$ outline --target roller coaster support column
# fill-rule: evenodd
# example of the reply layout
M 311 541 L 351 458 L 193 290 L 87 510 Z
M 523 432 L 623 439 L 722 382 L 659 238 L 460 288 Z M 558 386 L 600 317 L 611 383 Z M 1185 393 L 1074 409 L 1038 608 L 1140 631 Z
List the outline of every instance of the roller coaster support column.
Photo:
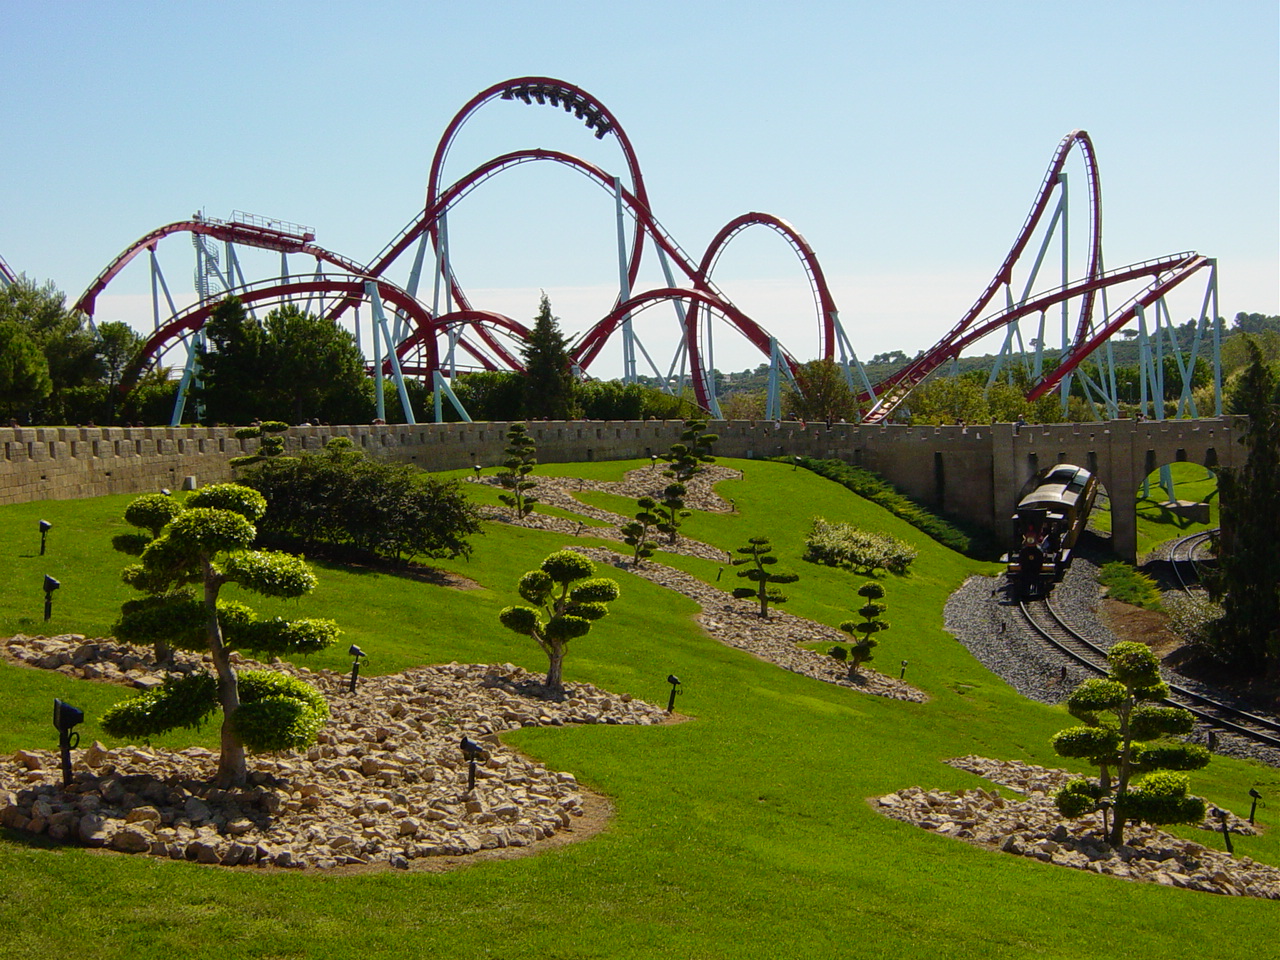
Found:
M 770 365 L 767 384 L 767 396 L 766 419 L 773 420 L 781 419 L 779 367 L 781 363 L 781 357 L 776 338 L 770 337 L 771 353 Z
M 463 421 L 469 423 L 473 422 L 463 405 L 452 390 L 450 384 L 437 369 L 433 374 L 434 413 L 436 423 L 443 423 L 442 396 L 446 396 Z
M 851 343 L 844 330 L 839 318 L 838 312 L 833 310 L 830 314 L 834 329 L 836 342 L 840 353 L 840 362 L 844 372 L 847 385 L 856 392 L 859 388 L 853 382 L 853 369 L 857 370 L 862 389 L 867 393 L 873 404 L 876 398 L 873 387 L 853 348 Z M 776 341 L 771 348 L 776 351 Z
M 365 282 L 366 293 L 370 300 L 375 328 L 375 345 L 378 341 L 378 332 L 382 334 L 382 340 L 386 345 L 388 356 L 407 424 L 415 425 L 416 421 L 406 389 L 395 343 L 391 339 L 376 282 L 371 280 Z M 382 377 L 381 364 L 375 365 L 375 374 L 380 389 Z M 379 410 L 379 418 L 385 419 L 384 410 Z M 379 388 L 379 400 L 382 392 Z
M 198 368 L 198 350 L 203 344 L 203 331 L 195 331 L 188 340 L 188 356 L 178 390 L 171 418 L 170 427 L 176 427 L 181 425 L 190 386 Z
M 631 295 L 628 268 L 628 261 L 622 184 L 620 177 L 614 177 L 616 212 L 619 273 L 619 303 L 629 300 Z M 630 313 L 623 317 L 621 324 L 623 355 L 623 383 L 630 384 L 637 382 L 634 333 Z

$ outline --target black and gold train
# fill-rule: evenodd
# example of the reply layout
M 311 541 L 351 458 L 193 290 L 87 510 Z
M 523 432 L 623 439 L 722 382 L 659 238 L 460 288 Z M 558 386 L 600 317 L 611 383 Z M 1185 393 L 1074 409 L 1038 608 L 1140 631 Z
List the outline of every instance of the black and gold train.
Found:
M 1005 557 L 1008 577 L 1020 595 L 1029 597 L 1044 596 L 1052 584 L 1060 579 L 1070 564 L 1075 545 L 1087 522 L 1097 491 L 1098 481 L 1088 470 L 1071 464 L 1058 464 L 1033 478 L 1024 488 L 1013 517 L 1015 539 L 1012 552 Z

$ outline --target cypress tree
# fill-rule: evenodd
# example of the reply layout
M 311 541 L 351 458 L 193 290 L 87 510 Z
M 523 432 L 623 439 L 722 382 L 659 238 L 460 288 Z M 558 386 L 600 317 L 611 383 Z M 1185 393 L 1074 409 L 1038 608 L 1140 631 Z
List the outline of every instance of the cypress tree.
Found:
M 575 416 L 575 387 L 567 344 L 559 326 L 559 319 L 552 315 L 548 296 L 542 293 L 538 315 L 521 351 L 525 367 L 523 402 L 526 419 L 568 420 Z

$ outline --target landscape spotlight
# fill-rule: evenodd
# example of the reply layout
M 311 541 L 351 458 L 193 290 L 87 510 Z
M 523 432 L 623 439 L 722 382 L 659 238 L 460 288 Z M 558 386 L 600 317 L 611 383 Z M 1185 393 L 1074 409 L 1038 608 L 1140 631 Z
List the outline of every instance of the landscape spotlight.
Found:
M 43 589 L 45 593 L 44 610 L 44 619 L 46 622 L 51 618 L 52 610 L 52 592 L 60 587 L 60 582 L 56 579 L 46 574 L 44 578 Z
M 484 747 L 464 735 L 461 741 L 460 746 L 465 758 L 468 762 L 468 792 L 474 789 L 476 770 L 476 762 L 484 753 Z
M 905 676 L 905 670 L 908 665 L 908 661 L 904 659 L 901 662 L 900 679 L 903 679 Z
M 656 464 L 658 460 L 658 456 L 651 453 L 651 469 L 656 469 Z
M 41 556 L 45 555 L 47 533 L 52 526 L 51 522 L 42 519 L 39 522 L 39 527 L 41 538 L 40 554 Z
M 349 693 L 355 694 L 356 690 L 359 673 L 361 658 L 368 656 L 357 645 L 353 644 L 349 647 L 349 653 L 353 658 L 352 670 L 349 685 Z
M 1249 818 L 1249 822 L 1252 826 L 1255 822 L 1255 816 L 1257 804 L 1261 798 L 1261 794 L 1256 789 L 1251 787 L 1249 791 L 1249 796 L 1252 798 L 1251 807 Z
M 800 456 L 793 456 L 793 472 L 797 469 L 802 459 Z
M 1228 811 L 1215 806 L 1211 810 L 1211 814 L 1219 819 L 1221 824 L 1221 828 L 1227 851 L 1230 855 L 1234 855 L 1234 851 L 1228 825 Z
M 171 491 L 167 488 L 161 488 L 161 494 L 165 496 L 171 496 Z
M 667 713 L 671 714 L 674 709 L 675 697 L 682 692 L 681 687 L 681 681 L 673 674 L 668 676 L 667 680 L 672 686 L 667 709 Z
M 59 734 L 59 742 L 64 788 L 70 786 L 71 776 L 71 764 L 70 751 L 79 746 L 80 738 L 78 732 L 74 732 L 73 728 L 84 721 L 83 711 L 55 698 L 54 703 L 53 723 Z
M 478 464 L 474 464 L 472 468 L 474 472 L 474 482 L 480 482 L 480 477 L 482 469 L 482 466 Z

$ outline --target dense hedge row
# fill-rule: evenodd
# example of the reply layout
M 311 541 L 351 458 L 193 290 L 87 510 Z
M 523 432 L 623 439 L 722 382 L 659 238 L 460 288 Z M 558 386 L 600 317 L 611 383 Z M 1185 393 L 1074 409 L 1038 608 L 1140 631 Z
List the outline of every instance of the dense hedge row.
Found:
M 972 557 L 987 559 L 998 551 L 998 546 L 990 536 L 982 533 L 968 533 L 949 521 L 941 518 L 899 492 L 888 482 L 876 474 L 835 459 L 826 460 L 804 457 L 797 459 L 800 465 L 826 478 L 841 484 L 853 492 L 888 510 L 943 545 Z M 774 459 L 784 462 L 797 462 L 795 458 L 782 457 Z

